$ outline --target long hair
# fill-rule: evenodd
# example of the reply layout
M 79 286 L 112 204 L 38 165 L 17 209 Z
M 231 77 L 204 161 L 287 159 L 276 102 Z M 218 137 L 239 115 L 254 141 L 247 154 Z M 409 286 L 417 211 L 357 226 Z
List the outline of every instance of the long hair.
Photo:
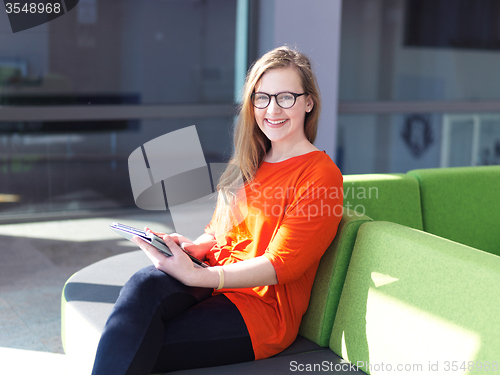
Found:
M 256 85 L 264 73 L 272 69 L 287 68 L 291 67 L 295 68 L 300 77 L 304 92 L 312 98 L 314 104 L 312 110 L 305 115 L 304 130 L 307 139 L 313 144 L 316 137 L 321 105 L 320 96 L 316 78 L 313 72 L 309 58 L 304 54 L 287 46 L 282 46 L 268 52 L 255 62 L 248 71 L 243 88 L 243 100 L 240 106 L 234 134 L 234 149 L 232 157 L 220 179 L 217 189 L 219 193 L 216 210 L 214 215 L 216 232 L 220 234 L 225 233 L 241 221 L 241 216 L 235 210 L 236 192 L 246 183 L 250 182 L 254 177 L 257 170 L 271 147 L 271 142 L 260 129 L 256 122 L 254 114 L 254 107 L 251 101 L 251 95 L 254 91 Z

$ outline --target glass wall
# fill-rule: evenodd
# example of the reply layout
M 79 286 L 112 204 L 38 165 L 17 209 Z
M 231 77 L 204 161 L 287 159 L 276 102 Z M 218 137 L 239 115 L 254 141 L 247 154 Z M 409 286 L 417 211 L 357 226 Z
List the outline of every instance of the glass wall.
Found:
M 234 112 L 234 95 L 236 2 L 232 0 L 121 0 L 107 1 L 85 0 L 65 15 L 45 24 L 17 33 L 12 33 L 5 11 L 0 13 L 0 220 L 41 213 L 123 208 L 134 206 L 127 168 L 127 159 L 130 152 L 153 138 L 183 127 L 196 125 L 207 162 L 219 162 L 227 159 Z
M 500 64 L 500 45 L 496 42 L 500 25 L 499 8 L 494 0 L 476 1 L 468 0 L 350 0 L 343 2 L 342 12 L 341 59 L 339 82 L 339 163 L 344 173 L 368 173 L 405 172 L 410 169 L 447 166 L 495 164 L 500 163 L 500 131 L 496 113 L 500 112 L 500 76 L 497 71 Z
M 143 0 L 117 0 L 107 1 L 87 0 L 63 16 L 40 26 L 13 34 L 5 12 L 0 13 L 0 90 L 3 104 L 78 104 L 211 103 L 231 102 L 233 97 L 234 67 L 235 2 L 231 0 L 175 0 L 165 1 Z
M 2 152 L 0 163 L 1 188 L 0 193 L 0 219 L 28 218 L 41 213 L 49 214 L 77 212 L 97 210 L 112 210 L 135 207 L 128 173 L 128 157 L 130 153 L 148 141 L 167 133 L 195 124 L 207 163 L 227 160 L 231 151 L 230 129 L 233 117 L 215 117 L 213 118 L 192 118 L 157 120 L 141 120 L 133 121 L 135 128 L 122 131 L 95 131 L 24 134 L 17 133 L 0 136 L 0 145 Z

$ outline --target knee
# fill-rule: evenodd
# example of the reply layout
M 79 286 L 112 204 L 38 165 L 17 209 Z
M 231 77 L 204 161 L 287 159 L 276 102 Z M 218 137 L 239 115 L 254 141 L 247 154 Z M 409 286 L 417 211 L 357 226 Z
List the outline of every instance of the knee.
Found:
M 152 266 L 148 266 L 138 271 L 133 275 L 131 277 L 123 287 L 120 294 L 130 294 L 138 296 L 153 295 L 158 296 L 170 290 L 171 291 L 179 288 L 178 284 L 180 284 L 177 280 Z

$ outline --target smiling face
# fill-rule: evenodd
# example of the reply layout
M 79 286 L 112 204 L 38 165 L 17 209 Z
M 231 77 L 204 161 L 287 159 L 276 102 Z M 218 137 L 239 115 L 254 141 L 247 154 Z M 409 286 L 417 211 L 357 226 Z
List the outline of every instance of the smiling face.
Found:
M 274 97 L 272 97 L 269 106 L 263 109 L 254 108 L 255 119 L 260 129 L 267 137 L 271 141 L 272 147 L 278 144 L 291 147 L 306 139 L 304 128 L 305 114 L 313 108 L 313 101 L 309 95 L 303 95 L 296 98 L 294 106 L 288 109 L 284 109 L 278 106 Z M 272 95 L 284 92 L 289 92 L 299 94 L 304 92 L 299 74 L 294 67 L 284 68 L 272 69 L 263 74 L 255 87 L 254 92 L 260 92 Z

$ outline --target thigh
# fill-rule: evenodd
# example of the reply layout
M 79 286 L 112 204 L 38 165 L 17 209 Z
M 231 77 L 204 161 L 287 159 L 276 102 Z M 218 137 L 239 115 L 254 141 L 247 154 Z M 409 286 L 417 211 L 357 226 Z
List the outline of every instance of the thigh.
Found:
M 170 321 L 166 324 L 164 340 L 154 371 L 161 372 L 192 368 L 205 367 L 236 363 L 254 360 L 254 353 L 249 334 L 244 321 L 236 306 L 226 297 L 221 294 L 209 298 L 195 305 Z
M 123 304 L 128 305 L 133 304 L 141 308 L 143 311 L 150 307 L 154 310 L 170 296 L 189 295 L 194 301 L 192 304 L 199 302 L 211 296 L 213 289 L 209 288 L 193 287 L 189 287 L 167 274 L 157 269 L 153 266 L 147 266 L 135 273 L 122 288 L 115 306 L 118 307 Z
M 167 322 L 203 300 L 211 297 L 213 289 L 188 287 L 172 277 L 158 270 L 153 265 L 142 269 L 133 275 L 123 287 L 103 330 L 96 355 L 93 374 L 129 374 L 150 373 L 146 370 L 154 365 L 164 339 L 163 333 Z

